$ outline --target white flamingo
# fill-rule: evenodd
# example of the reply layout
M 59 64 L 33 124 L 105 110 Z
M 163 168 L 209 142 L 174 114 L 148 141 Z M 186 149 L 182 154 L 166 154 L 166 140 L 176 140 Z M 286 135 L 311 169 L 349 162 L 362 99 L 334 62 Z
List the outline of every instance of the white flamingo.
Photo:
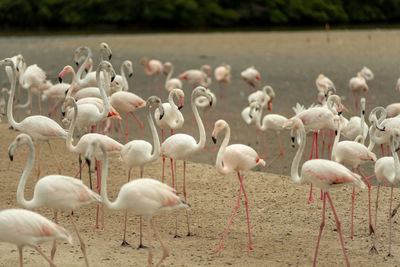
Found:
M 163 73 L 166 74 L 168 73 L 168 74 L 166 78 L 165 85 L 165 89 L 169 92 L 174 89 L 177 88 L 182 88 L 182 83 L 180 79 L 176 78 L 172 78 L 173 73 L 174 71 L 174 67 L 172 63 L 170 62 L 166 62 L 165 64 L 164 62 Z M 168 71 L 168 67 L 169 68 L 169 72 Z

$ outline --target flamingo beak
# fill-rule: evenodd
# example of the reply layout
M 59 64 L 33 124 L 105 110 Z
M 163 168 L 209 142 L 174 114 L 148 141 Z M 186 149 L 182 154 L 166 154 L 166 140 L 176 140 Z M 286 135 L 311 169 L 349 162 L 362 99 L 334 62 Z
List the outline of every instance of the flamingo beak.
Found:
M 343 107 L 341 103 L 340 105 L 339 103 L 338 112 L 339 117 L 341 115 L 343 111 Z
M 66 71 L 64 68 L 59 74 L 58 79 L 60 84 L 61 82 L 62 84 L 63 77 L 65 76 L 66 72 Z
M 109 112 L 107 116 L 108 117 L 115 117 L 119 120 L 122 120 L 122 118 L 121 118 L 119 113 L 113 110 Z
M 180 97 L 179 100 L 178 110 L 181 110 L 183 108 L 184 102 L 184 98 L 182 97 Z
M 129 78 L 132 77 L 133 73 L 129 73 L 128 77 L 129 75 Z
M 76 60 L 75 62 L 76 66 L 79 66 L 79 64 Z
M 112 57 L 112 54 L 110 54 L 108 58 L 109 58 L 110 61 Z
M 111 77 L 111 82 L 113 82 L 116 76 L 114 73 Z
M 292 136 L 291 139 L 291 144 L 294 149 L 295 146 L 295 137 Z
M 216 144 L 216 140 L 217 141 L 215 137 L 213 136 L 212 135 L 212 140 L 214 144 Z
M 8 155 L 9 153 L 9 157 L 10 161 L 13 161 L 13 156 L 9 151 Z
M 272 110 L 272 103 L 271 102 L 273 101 L 269 100 L 267 105 L 269 106 L 267 106 L 268 110 Z
M 164 112 L 160 114 L 159 119 L 159 121 L 160 119 L 161 121 L 164 116 Z

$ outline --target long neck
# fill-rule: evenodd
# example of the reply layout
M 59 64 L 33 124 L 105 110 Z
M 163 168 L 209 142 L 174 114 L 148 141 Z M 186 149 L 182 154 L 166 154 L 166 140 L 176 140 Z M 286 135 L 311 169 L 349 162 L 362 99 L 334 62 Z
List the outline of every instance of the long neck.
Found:
M 195 94 L 192 94 L 191 101 L 192 110 L 194 114 L 197 124 L 199 131 L 200 138 L 198 143 L 196 145 L 196 151 L 197 151 L 204 148 L 206 139 L 205 129 L 202 121 L 198 112 L 197 105 L 196 107 L 195 100 Z
M 376 123 L 377 122 L 373 121 L 370 127 L 369 133 L 370 139 L 370 143 L 368 147 L 368 148 L 371 152 L 375 144 L 381 144 L 385 142 L 387 137 L 386 136 L 387 132 L 383 131 L 379 136 L 375 133 L 377 133 Z
M 106 117 L 108 113 L 110 108 L 106 93 L 105 91 L 108 89 L 109 89 L 110 85 L 108 79 L 108 73 L 104 70 L 103 69 L 104 79 L 104 83 L 106 87 L 106 89 L 103 88 L 103 83 L 101 82 L 100 75 L 100 70 L 99 68 L 96 72 L 96 80 L 98 84 L 99 90 L 104 104 L 104 108 L 101 114 L 101 117 L 104 118 Z
M 150 125 L 151 132 L 153 137 L 153 145 L 154 149 L 150 159 L 152 161 L 156 160 L 159 157 L 160 153 L 160 143 L 158 134 L 153 120 L 151 114 L 151 110 L 152 109 L 148 108 L 147 119 Z
M 172 64 L 170 67 L 170 70 L 167 76 L 166 81 L 167 83 L 171 78 L 174 70 L 174 66 Z
M 100 146 L 102 150 L 103 156 L 102 176 L 101 177 L 101 197 L 104 204 L 110 209 L 120 209 L 118 202 L 118 197 L 116 201 L 112 202 L 108 199 L 107 190 L 107 185 L 108 165 L 108 158 L 107 153 L 104 147 L 105 146 Z
M 77 72 L 77 82 L 79 86 L 83 86 L 84 85 L 83 82 L 82 75 L 89 60 L 92 56 L 91 50 L 88 48 L 86 48 L 87 52 L 87 55 L 84 61 L 79 68 Z
M 36 207 L 35 201 L 34 198 L 31 200 L 26 200 L 24 196 L 24 191 L 27 180 L 30 172 L 33 166 L 35 158 L 34 152 L 34 148 L 33 144 L 31 140 L 28 140 L 29 154 L 29 158 L 22 175 L 18 185 L 17 192 L 17 200 L 19 204 L 26 208 L 31 209 Z
M 32 100 L 32 94 L 30 93 L 28 93 L 28 96 L 26 102 L 24 104 L 20 104 L 15 106 L 16 109 L 23 109 L 28 108 Z
M 11 81 L 10 79 L 11 85 L 11 92 L 8 101 L 7 112 L 7 116 L 9 121 L 13 128 L 17 129 L 15 130 L 20 130 L 20 123 L 18 123 L 14 120 L 13 113 L 13 103 L 15 92 L 17 79 L 16 78 L 16 73 L 15 66 L 12 66 L 12 75 L 13 79 Z
M 172 111 L 175 115 L 175 118 L 179 118 L 181 114 L 176 104 L 175 104 L 173 96 L 175 95 L 175 90 L 171 90 L 168 97 L 168 101 L 171 107 Z M 172 125 L 173 127 L 180 123 L 176 120 L 173 123 L 176 125 Z
M 300 143 L 299 148 L 292 162 L 291 171 L 291 179 L 296 183 L 301 184 L 302 182 L 302 178 L 299 176 L 298 171 L 299 164 L 304 151 L 306 141 L 305 130 L 303 125 L 297 132 L 299 133 L 300 137 Z
M 124 86 L 123 84 L 123 89 L 124 91 L 128 91 L 129 88 L 128 83 L 126 76 L 125 70 L 124 66 L 125 68 L 125 61 L 121 66 L 121 70 L 120 68 L 122 79 L 123 77 Z
M 360 130 L 359 136 L 356 137 L 356 139 L 360 140 L 360 143 L 364 144 L 365 140 L 364 132 L 365 116 L 365 107 L 363 106 L 361 110 L 361 112 L 360 116 L 361 120 L 359 121 L 361 121 Z
M 75 147 L 72 143 L 73 135 L 76 124 L 78 114 L 78 110 L 77 105 L 74 100 L 71 100 L 74 110 L 74 116 L 71 122 L 68 132 L 66 142 L 67 149 L 72 152 L 76 151 L 76 145 Z
M 21 63 L 22 67 L 22 70 L 20 71 L 19 80 L 20 85 L 24 88 L 27 89 L 27 84 L 25 82 L 23 77 L 26 69 L 26 64 L 24 61 L 22 65 Z
M 262 110 L 260 107 L 259 111 L 256 112 L 256 120 L 257 126 L 261 131 L 265 131 L 267 127 L 266 125 L 266 121 L 262 120 L 262 124 L 261 125 Z
M 227 126 L 225 132 L 225 136 L 222 142 L 217 155 L 216 164 L 217 169 L 219 173 L 225 174 L 229 173 L 230 170 L 226 167 L 228 166 L 223 165 L 223 158 L 225 151 L 230 139 L 230 128 L 231 127 Z
M 331 155 L 331 159 L 334 161 L 336 161 L 336 155 L 337 145 L 339 141 L 341 132 L 341 127 L 339 124 L 338 130 L 337 130 L 333 145 Z

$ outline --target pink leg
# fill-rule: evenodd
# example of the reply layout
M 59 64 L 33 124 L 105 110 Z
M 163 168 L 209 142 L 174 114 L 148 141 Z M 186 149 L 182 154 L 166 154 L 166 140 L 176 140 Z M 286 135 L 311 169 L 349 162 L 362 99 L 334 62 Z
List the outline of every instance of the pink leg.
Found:
M 392 232 L 392 206 L 393 190 L 393 185 L 392 183 L 391 189 L 391 193 L 389 209 L 389 242 L 388 257 L 393 257 L 393 255 L 391 254 Z
M 312 146 L 311 148 L 310 161 L 313 157 L 314 147 L 315 137 L 317 134 L 317 132 L 314 132 L 313 135 Z M 312 196 L 312 192 L 313 186 L 311 182 L 310 187 L 309 201 L 313 201 L 312 202 L 316 201 Z
M 41 99 L 41 95 L 39 92 L 38 97 L 39 110 L 39 114 L 42 115 L 42 110 Z
M 369 252 L 369 254 L 378 254 L 378 252 L 375 246 L 375 241 L 377 225 L 377 219 L 378 205 L 379 195 L 380 187 L 380 183 L 378 183 L 376 199 L 375 208 L 375 215 L 374 224 L 373 233 L 372 242 L 372 246 Z
M 153 222 L 154 221 L 150 220 L 150 224 L 155 234 L 161 245 L 163 249 L 163 255 L 159 262 L 155 265 L 157 266 L 161 266 L 160 265 L 165 258 L 169 256 L 169 253 L 164 243 L 163 242 L 159 233 L 155 227 Z
M 37 168 L 37 172 L 36 181 L 38 181 L 40 176 L 40 144 L 38 144 L 40 143 L 36 144 L 37 158 L 37 163 L 38 161 Z
M 383 144 L 381 144 L 381 150 L 382 156 L 383 158 L 385 153 L 384 152 Z
M 268 154 L 266 148 L 266 133 L 264 130 L 262 133 L 263 142 L 264 150 L 263 158 L 266 159 L 268 158 Z
M 143 124 L 136 116 L 133 112 L 130 112 L 131 115 L 135 118 L 139 125 L 140 129 L 140 135 L 139 139 L 142 139 L 142 134 Z
M 249 242 L 249 246 L 248 248 L 243 250 L 244 251 L 252 251 L 253 249 L 251 241 L 250 223 L 249 220 L 248 204 L 248 200 L 243 183 L 243 175 L 242 177 L 238 171 L 238 175 L 241 186 L 243 192 L 244 198 L 245 196 L 246 213 L 248 228 Z
M 355 192 L 355 186 L 353 186 L 352 199 L 351 216 L 351 230 L 350 237 L 349 237 L 352 241 L 354 238 L 354 227 L 353 229 L 354 221 L 354 208 Z
M 122 144 L 123 140 L 122 142 L 123 139 L 123 136 L 122 135 L 124 131 L 123 128 L 121 120 L 118 120 L 119 127 L 120 131 L 120 140 Z
M 317 266 L 316 265 L 316 262 L 318 253 L 319 245 L 322 234 L 323 229 L 325 225 L 325 219 L 326 201 L 326 192 L 324 193 L 323 202 L 323 207 L 322 211 L 323 211 L 322 217 L 322 221 L 320 225 L 320 229 L 317 241 L 314 257 L 313 267 Z
M 87 267 L 89 266 L 89 262 L 87 256 L 86 250 L 86 246 L 81 236 L 78 228 L 74 219 L 72 215 L 70 214 L 69 216 L 73 225 L 74 228 L 77 234 L 78 238 L 80 242 L 81 250 L 84 257 L 85 261 Z
M 125 137 L 125 144 L 127 143 L 129 131 L 129 117 L 127 112 L 126 114 L 126 122 Z
M 147 247 L 143 245 L 143 218 L 144 217 L 140 216 L 140 243 L 138 247 L 138 249 L 143 248 L 147 248 Z M 141 167 L 140 172 L 140 178 L 143 178 L 143 171 L 144 173 L 143 167 Z
M 46 260 L 47 261 L 49 262 L 51 266 L 56 266 L 54 262 L 44 254 L 44 252 L 37 246 L 34 247 L 36 251 L 40 253 Z M 22 249 L 20 252 L 20 260 L 22 257 Z M 22 260 L 20 264 L 21 264 L 22 267 Z
M 185 201 L 187 200 L 186 187 L 186 180 L 185 176 L 186 178 L 185 172 L 186 174 L 186 161 L 184 161 L 184 165 L 183 178 L 183 192 Z M 187 229 L 188 231 L 187 236 L 192 236 L 191 232 L 190 231 L 190 226 L 189 215 L 188 210 L 186 210 L 187 224 Z
M 239 192 L 237 202 L 233 212 L 226 228 L 221 241 L 219 245 L 215 250 L 216 252 L 220 252 L 222 251 L 222 247 L 223 243 L 228 231 L 230 226 L 237 211 L 239 207 L 241 194 L 242 188 L 240 185 Z
M 320 130 L 320 134 L 322 137 L 322 150 L 321 152 L 323 158 L 325 146 L 325 133 L 324 129 L 322 129 Z
M 54 239 L 53 242 L 53 246 L 51 252 L 50 258 L 53 262 L 54 261 L 54 257 L 56 252 L 57 246 L 56 239 Z M 58 223 L 57 210 L 56 212 L 55 210 L 54 215 L 54 221 L 57 225 Z
M 171 184 L 172 182 L 172 188 L 176 189 L 175 182 L 174 164 L 174 162 L 172 158 L 170 158 L 171 171 L 172 179 Z M 176 225 L 174 238 L 176 238 L 181 237 L 178 234 L 178 214 L 176 210 Z M 177 190 L 175 193 L 177 194 Z M 176 165 L 175 168 L 176 170 Z
M 346 251 L 344 245 L 343 238 L 341 230 L 341 224 L 338 218 L 336 211 L 335 211 L 333 203 L 330 197 L 330 196 L 329 192 L 326 192 L 326 195 L 331 206 L 333 214 L 334 214 L 336 222 L 337 229 L 339 236 L 340 241 L 342 248 L 343 253 L 345 258 L 346 264 L 349 267 L 350 265 L 348 258 L 346 254 Z
M 19 259 L 20 267 L 23 267 L 23 254 L 22 247 L 20 247 L 19 249 L 18 247 L 19 253 Z
M 123 240 L 121 244 L 121 246 L 126 247 L 126 246 L 130 246 L 130 245 L 126 240 L 126 234 L 127 224 L 127 220 L 128 210 L 125 210 L 124 219 L 124 225 Z M 128 183 L 130 180 L 131 168 L 130 170 L 129 168 L 128 173 Z
M 390 148 L 388 144 L 387 146 L 387 155 L 390 156 L 391 156 Z
M 357 169 L 357 170 L 362 177 L 364 178 L 367 183 L 368 187 L 368 193 L 369 211 L 369 233 L 371 234 L 374 230 L 372 225 L 371 208 L 371 183 L 369 181 L 370 178 L 365 176 L 362 171 L 358 168 Z

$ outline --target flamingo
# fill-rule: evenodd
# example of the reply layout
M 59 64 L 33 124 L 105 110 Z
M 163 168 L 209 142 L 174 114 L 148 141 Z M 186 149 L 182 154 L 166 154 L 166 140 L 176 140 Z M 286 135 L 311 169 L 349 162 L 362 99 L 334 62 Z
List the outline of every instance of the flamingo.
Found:
M 391 104 L 390 104 L 385 108 L 387 115 L 388 118 L 392 118 L 397 116 L 400 115 L 400 103 L 393 103 Z
M 359 135 L 363 138 L 362 142 L 363 144 L 366 138 L 367 138 L 368 132 L 368 126 L 365 122 L 365 108 L 366 102 L 365 98 L 361 98 L 360 103 L 361 109 L 360 114 L 361 112 L 360 117 L 356 116 L 351 117 L 349 121 L 344 123 L 342 130 L 342 135 L 345 137 L 350 140 L 355 140 Z
M 275 93 L 272 87 L 268 85 L 262 88 L 262 90 L 258 90 L 255 92 L 249 95 L 248 98 L 249 105 L 254 102 L 259 102 L 263 108 L 267 107 L 268 110 L 272 110 L 272 102 L 275 97 Z
M 16 70 L 14 65 L 11 59 L 7 58 L 0 61 L 0 65 L 9 66 L 13 69 L 13 80 L 11 87 L 11 92 L 8 101 L 7 112 L 7 116 L 10 123 L 12 127 L 16 130 L 27 134 L 31 136 L 33 140 L 36 145 L 37 156 L 38 160 L 37 173 L 37 180 L 40 175 L 40 158 L 39 156 L 40 152 L 39 143 L 43 141 L 47 142 L 49 146 L 50 150 L 54 157 L 59 175 L 61 172 L 61 166 L 50 144 L 49 140 L 54 139 L 61 138 L 66 139 L 67 133 L 58 123 L 51 119 L 47 117 L 39 115 L 35 115 L 27 117 L 19 123 L 14 120 L 13 113 L 13 101 L 15 93 L 17 79 L 16 78 Z
M 71 85 L 67 83 L 59 83 L 57 84 L 52 86 L 47 90 L 43 91 L 43 93 L 41 97 L 43 101 L 47 100 L 54 105 L 50 108 L 49 114 L 50 118 L 53 113 L 55 118 L 56 116 L 56 111 L 58 106 L 65 98 L 67 91 L 70 87 Z
M 81 249 L 85 260 L 86 266 L 89 266 L 86 250 L 86 246 L 81 236 L 71 212 L 81 206 L 93 203 L 101 203 L 101 197 L 92 191 L 79 180 L 72 177 L 61 175 L 49 175 L 44 177 L 37 182 L 34 189 L 34 194 L 32 200 L 26 200 L 24 196 L 24 191 L 27 180 L 35 160 L 34 153 L 34 146 L 30 136 L 26 134 L 19 134 L 8 148 L 8 154 L 11 161 L 13 161 L 15 151 L 20 145 L 27 144 L 30 151 L 29 159 L 19 182 L 17 192 L 17 199 L 19 204 L 28 209 L 32 209 L 45 206 L 54 210 L 55 222 L 58 223 L 57 216 L 57 211 L 65 211 L 69 212 L 69 216 L 80 241 Z M 56 242 L 54 241 L 51 253 L 51 260 L 53 260 L 56 250 Z
M 318 91 L 323 93 L 327 91 L 327 90 L 332 88 L 332 89 L 336 91 L 334 83 L 327 77 L 323 74 L 319 74 L 319 75 L 315 81 L 316 85 Z
M 361 91 L 366 92 L 370 91 L 369 90 L 369 88 L 364 77 L 361 72 L 358 72 L 356 77 L 351 78 L 349 82 L 349 87 L 353 94 L 355 106 L 356 110 L 358 110 L 358 103 L 357 99 L 359 98 L 359 94 Z
M 216 161 L 216 166 L 218 173 L 225 175 L 232 172 L 237 172 L 240 184 L 238 199 L 235 208 L 229 221 L 220 243 L 216 250 L 217 252 L 221 252 L 223 243 L 232 221 L 239 207 L 242 190 L 245 198 L 247 223 L 248 225 L 249 247 L 243 251 L 249 251 L 253 250 L 251 239 L 250 226 L 248 208 L 248 200 L 243 183 L 244 176 L 239 173 L 242 171 L 250 170 L 259 164 L 265 166 L 265 162 L 260 158 L 255 150 L 248 146 L 240 144 L 235 144 L 227 146 L 230 138 L 230 128 L 227 122 L 223 120 L 218 120 L 215 124 L 212 134 L 212 139 L 215 144 L 219 132 L 225 129 L 225 136 L 219 149 Z
M 366 80 L 373 80 L 374 78 L 374 72 L 373 74 L 372 70 L 365 66 L 364 65 L 360 72 Z
M 338 118 L 338 130 L 334 132 L 336 135 L 333 146 L 332 151 L 331 159 L 346 166 L 350 166 L 355 172 L 355 170 L 364 178 L 368 185 L 369 215 L 369 230 L 371 234 L 374 230 L 373 229 L 371 217 L 371 208 L 370 199 L 371 185 L 367 178 L 360 169 L 360 165 L 371 161 L 376 162 L 377 158 L 375 154 L 368 149 L 365 145 L 355 141 L 343 141 L 339 142 L 342 125 Z M 353 186 L 352 200 L 351 217 L 351 230 L 350 239 L 353 240 L 354 236 L 353 226 L 354 212 L 355 185 Z M 361 132 L 359 136 L 360 138 L 364 139 Z
M 202 108 L 203 108 L 203 114 L 205 130 L 207 130 L 207 120 L 206 111 L 211 109 L 212 108 L 214 109 L 210 112 L 213 112 L 211 122 L 211 123 L 213 127 L 214 115 L 214 110 L 217 103 L 217 99 L 215 95 L 215 94 L 210 91 L 209 93 L 212 99 L 212 106 L 209 105 L 209 101 L 207 97 L 201 96 L 200 96 L 195 99 L 195 103 L 197 107 Z M 206 145 L 205 148 L 206 150 Z
M 171 78 L 173 74 L 174 70 L 174 67 L 172 63 L 170 62 L 166 62 L 165 64 L 164 62 L 163 73 L 166 74 L 167 74 L 168 68 L 170 69 L 166 78 L 165 85 L 165 89 L 169 92 L 174 89 L 177 88 L 182 88 L 182 83 L 180 79 L 176 78 Z
M 227 84 L 231 82 L 231 66 L 227 64 L 223 64 L 223 65 L 217 67 L 214 71 L 214 76 L 219 85 L 220 95 L 220 99 L 222 99 L 224 95 L 223 90 L 225 90 L 225 97 L 226 95 L 226 90 Z
M 256 70 L 254 66 L 249 67 L 241 72 L 241 76 L 244 81 L 249 85 L 249 93 L 253 86 L 253 88 L 258 88 L 258 86 L 261 81 L 261 79 L 260 74 L 258 70 Z
M 10 96 L 9 95 L 9 90 L 6 88 L 2 88 L 2 90 L 0 92 L 0 121 L 1 123 L 1 119 L 5 114 L 6 116 L 6 103 L 7 105 L 6 97 Z
M 160 119 L 160 114 L 157 108 L 154 115 L 155 117 L 155 121 L 158 127 L 161 128 L 162 142 L 164 142 L 164 133 L 163 129 L 167 127 L 171 129 L 171 135 L 173 135 L 173 131 L 179 129 L 183 126 L 184 122 L 184 118 L 180 110 L 183 106 L 184 102 L 184 92 L 180 89 L 176 88 L 169 91 L 168 103 L 164 103 L 162 104 L 164 112 L 164 116 Z M 164 183 L 165 156 L 163 153 L 162 181 Z M 175 95 L 178 99 L 179 103 L 177 107 L 173 99 Z
M 252 114 L 255 108 L 255 118 L 258 129 L 264 132 L 268 129 L 275 131 L 277 138 L 279 147 L 279 151 L 268 164 L 267 168 L 277 159 L 282 156 L 282 173 L 283 171 L 283 166 L 284 152 L 281 144 L 280 137 L 280 131 L 284 130 L 283 125 L 287 122 L 287 118 L 279 114 L 268 114 L 264 116 L 262 120 L 262 125 L 261 122 L 262 112 L 262 108 L 261 104 L 257 102 L 253 102 L 251 105 L 251 109 L 250 114 Z M 265 135 L 263 135 L 264 139 L 264 158 L 268 158 L 268 154 L 266 152 L 266 144 Z
M 80 168 L 78 173 L 74 176 L 76 177 L 81 172 L 82 166 L 81 156 L 86 152 L 88 146 L 91 142 L 98 141 L 104 144 L 109 152 L 115 154 L 120 153 L 123 145 L 108 136 L 96 133 L 90 133 L 83 135 L 75 146 L 72 143 L 72 139 L 78 115 L 79 115 L 78 107 L 75 101 L 72 97 L 68 97 L 66 100 L 72 103 L 74 111 L 74 116 L 71 122 L 66 141 L 66 146 L 69 151 L 75 153 L 79 154 L 79 164 Z M 100 183 L 99 166 L 97 166 L 97 188 L 99 192 L 101 185 Z M 92 183 L 91 179 L 90 166 L 88 166 L 89 171 L 90 187 L 92 190 Z M 97 211 L 95 228 L 98 228 L 98 207 Z M 104 229 L 104 214 L 103 212 L 102 221 L 102 229 Z M 96 158 L 99 158 L 102 154 L 96 151 Z
M 148 249 L 149 247 L 148 262 L 149 266 L 152 266 L 152 251 L 150 225 L 163 248 L 163 255 L 159 262 L 155 266 L 159 266 L 162 262 L 169 254 L 167 249 L 161 239 L 160 235 L 154 225 L 152 218 L 157 212 L 174 209 L 182 207 L 187 208 L 191 207 L 186 202 L 176 195 L 173 188 L 152 178 L 143 178 L 134 180 L 127 183 L 122 186 L 115 201 L 111 202 L 108 198 L 107 193 L 107 182 L 108 162 L 107 151 L 103 143 L 94 142 L 88 149 L 85 160 L 90 162 L 90 156 L 96 146 L 99 146 L 103 154 L 103 161 L 101 182 L 103 186 L 101 188 L 101 195 L 103 203 L 110 209 L 118 210 L 122 209 L 126 210 L 127 209 L 143 216 L 146 221 L 148 221 Z
M 198 86 L 208 87 L 211 83 L 211 67 L 208 65 L 202 65 L 200 69 L 193 69 L 187 70 L 184 72 L 178 75 L 178 78 L 180 78 L 187 81 L 192 88 L 192 90 Z
M 134 112 L 146 106 L 146 101 L 141 98 L 135 94 L 130 92 L 121 91 L 115 93 L 111 95 L 110 99 L 110 103 L 112 107 L 116 109 L 118 113 L 125 112 L 126 114 L 126 122 L 125 139 L 125 143 L 127 142 L 129 131 L 129 119 L 128 114 L 132 115 L 138 123 L 140 128 L 140 138 L 142 138 L 142 134 L 143 124 L 136 116 Z
M 141 59 L 140 62 L 145 68 L 146 75 L 151 76 L 152 76 L 152 91 L 153 93 L 155 89 L 154 80 L 154 76 L 157 76 L 158 84 L 158 88 L 160 91 L 161 87 L 161 84 L 160 86 L 161 80 L 160 76 L 163 68 L 162 62 L 158 60 L 154 59 L 149 60 L 149 59 L 145 57 Z
M 400 135 L 400 130 L 396 129 L 390 133 L 389 142 L 390 149 L 393 156 L 389 157 L 383 157 L 377 160 L 375 164 L 375 172 L 378 183 L 377 194 L 376 198 L 375 223 L 375 227 L 374 236 L 372 240 L 373 244 L 370 253 L 378 253 L 378 252 L 375 246 L 375 238 L 377 223 L 378 202 L 379 194 L 380 187 L 383 182 L 391 184 L 391 192 L 389 210 L 389 240 L 388 257 L 394 257 L 391 253 L 392 224 L 392 218 L 397 211 L 397 207 L 392 214 L 392 207 L 393 189 L 394 185 L 398 183 L 400 179 L 400 165 L 397 153 L 398 149 L 395 150 L 394 145 L 394 139 L 395 137 L 397 142 Z
M 21 54 L 19 54 L 12 57 L 11 58 L 11 59 L 16 67 L 16 74 L 18 82 L 18 89 L 16 97 L 17 99 L 17 103 L 19 103 L 20 99 L 20 90 L 21 86 L 20 79 L 20 72 L 26 67 L 26 63 L 24 62 L 23 57 Z M 5 69 L 6 69 L 6 73 L 7 75 L 9 80 L 12 81 L 13 77 L 12 68 L 8 66 L 6 66 Z M 29 104 L 29 103 L 24 107 L 22 108 L 26 108 Z
M 121 75 L 117 74 L 114 80 L 111 84 L 109 95 L 111 95 L 119 91 L 128 91 L 129 89 L 129 85 L 125 71 L 126 68 L 128 72 L 128 77 L 132 77 L 133 73 L 133 65 L 131 61 L 129 60 L 125 60 L 121 65 L 120 69 Z
M 51 266 L 56 266 L 54 262 L 47 256 L 43 252 L 38 245 L 44 242 L 52 240 L 65 240 L 70 244 L 72 244 L 72 238 L 65 229 L 41 215 L 35 212 L 23 209 L 7 209 L 0 211 L 0 242 L 5 242 L 17 245 L 19 253 L 19 259 L 20 267 L 23 267 L 23 246 L 29 246 L 35 248 L 35 250 L 39 252 Z
M 191 102 L 192 110 L 196 120 L 199 131 L 200 138 L 198 143 L 191 135 L 181 133 L 173 135 L 169 137 L 162 143 L 161 148 L 161 152 L 171 159 L 171 164 L 172 186 L 174 188 L 174 179 L 173 160 L 184 160 L 183 181 L 183 191 L 185 202 L 187 198 L 186 191 L 186 161 L 190 155 L 200 151 L 204 148 L 206 139 L 205 130 L 196 105 L 195 104 L 195 99 L 199 96 L 204 96 L 208 98 L 210 106 L 212 105 L 212 98 L 208 90 L 201 86 L 197 86 L 193 91 L 191 97 Z M 187 225 L 188 231 L 187 236 L 190 236 L 189 217 L 187 212 Z M 177 227 L 174 235 L 177 237 Z
M 121 159 L 124 164 L 128 167 L 128 183 L 130 180 L 130 176 L 132 168 L 136 167 L 136 166 L 140 168 L 140 178 L 144 177 L 143 176 L 144 166 L 148 164 L 157 160 L 160 154 L 160 143 L 156 128 L 155 127 L 153 119 L 151 117 L 151 108 L 153 107 L 157 108 L 159 114 L 158 119 L 159 120 L 163 119 L 164 113 L 163 106 L 160 99 L 155 96 L 150 96 L 146 102 L 146 107 L 148 111 L 147 115 L 147 119 L 150 126 L 153 137 L 154 151 L 152 146 L 149 142 L 142 140 L 133 140 L 128 143 L 124 145 L 120 152 Z M 129 246 L 129 244 L 126 240 L 126 232 L 127 212 L 125 212 L 123 240 L 121 246 Z M 140 241 L 139 248 L 143 248 L 142 239 L 142 220 L 140 220 Z
M 306 161 L 302 166 L 300 177 L 298 173 L 298 169 L 301 158 L 304 151 L 306 139 L 305 128 L 300 118 L 294 118 L 289 120 L 284 126 L 286 128 L 291 128 L 292 139 L 292 143 L 294 143 L 293 134 L 295 130 L 300 138 L 300 144 L 298 149 L 292 162 L 291 171 L 291 179 L 298 184 L 311 183 L 320 188 L 324 191 L 323 196 L 323 209 L 322 220 L 315 250 L 313 266 L 315 267 L 317 258 L 319 245 L 322 232 L 325 225 L 325 215 L 326 199 L 328 199 L 336 221 L 336 226 L 346 263 L 347 266 L 350 266 L 344 245 L 340 222 L 334 207 L 328 190 L 333 186 L 338 186 L 346 184 L 351 184 L 365 189 L 365 185 L 358 174 L 353 173 L 341 164 L 330 160 L 320 159 L 313 159 Z

